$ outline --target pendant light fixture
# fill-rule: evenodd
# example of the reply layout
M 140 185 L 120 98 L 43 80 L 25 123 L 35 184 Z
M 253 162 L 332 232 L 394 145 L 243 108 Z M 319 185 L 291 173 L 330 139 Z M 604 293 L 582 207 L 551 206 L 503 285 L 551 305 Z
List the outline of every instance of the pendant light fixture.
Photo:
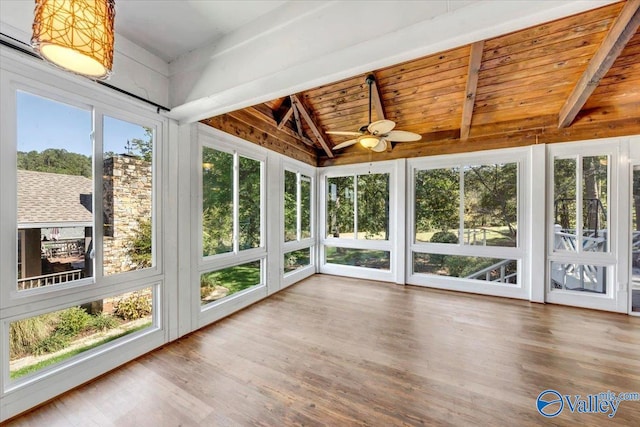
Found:
M 44 59 L 62 68 L 90 78 L 100 80 L 106 79 L 111 75 L 113 61 L 115 0 L 36 0 L 34 15 L 32 45 L 41 55 Z

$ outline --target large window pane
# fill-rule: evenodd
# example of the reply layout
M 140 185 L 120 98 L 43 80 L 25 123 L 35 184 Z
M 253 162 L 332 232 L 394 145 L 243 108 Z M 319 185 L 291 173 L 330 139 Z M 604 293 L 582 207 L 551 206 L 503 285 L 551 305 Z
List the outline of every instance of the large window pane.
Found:
M 389 240 L 389 174 L 367 174 L 365 175 L 357 175 L 357 230 L 358 234 L 356 238 L 372 240 Z
M 239 250 L 242 250 L 259 247 L 261 243 L 261 162 L 240 156 L 239 163 Z
M 17 379 L 68 359 L 72 357 L 137 331 L 150 327 L 152 323 L 153 293 L 150 287 L 82 305 L 21 320 L 10 323 L 9 331 L 10 375 L 11 379 Z
M 311 199 L 312 195 L 311 178 L 304 175 L 300 175 L 300 184 L 301 224 L 301 239 L 311 238 Z
M 467 256 L 419 253 L 413 253 L 413 269 L 414 273 L 422 273 L 453 277 L 493 282 L 503 284 L 517 284 L 517 260 Z
M 585 156 L 582 160 L 583 167 L 582 186 L 583 193 L 582 198 L 583 240 L 582 245 L 583 251 L 596 252 L 607 252 L 607 245 L 608 235 L 607 224 L 607 200 L 608 188 L 607 184 L 608 172 L 608 156 Z
M 390 252 L 381 250 L 359 249 L 332 247 L 325 247 L 325 255 L 326 263 L 370 268 L 375 269 L 390 270 Z
M 285 241 L 293 241 L 297 239 L 297 177 L 296 173 L 285 170 L 284 183 L 285 188 L 284 191 L 284 225 L 285 223 L 284 238 Z
M 289 252 L 284 254 L 284 272 L 285 274 L 307 266 L 311 264 L 311 248 L 305 248 L 295 251 Z
M 460 191 L 459 168 L 450 168 L 448 169 L 437 169 L 416 171 L 415 176 L 415 242 L 458 243 Z
M 104 120 L 103 198 L 103 269 L 104 275 L 108 275 L 151 267 L 153 263 L 153 226 L 152 222 L 153 200 L 153 129 L 105 116 Z
M 576 234 L 577 224 L 576 197 L 576 159 L 572 158 L 554 158 L 554 212 L 555 220 L 554 224 L 555 228 L 554 246 L 555 250 L 563 250 L 576 252 L 577 248 L 577 238 Z
M 211 272 L 202 273 L 200 280 L 201 304 L 204 305 L 232 295 L 236 293 L 261 284 L 261 260 L 248 263 Z
M 233 251 L 233 155 L 207 147 L 203 147 L 202 158 L 202 192 L 203 204 L 202 221 L 203 227 L 202 236 L 203 257 Z
M 471 245 L 516 247 L 517 243 L 516 235 L 517 231 L 517 163 L 506 163 L 465 167 L 464 172 L 464 243 Z
M 327 222 L 326 226 L 327 230 L 327 237 L 354 238 L 354 177 L 352 176 L 334 177 L 327 179 L 327 201 L 326 214 Z
M 602 266 L 555 262 L 551 262 L 551 290 L 559 289 L 586 292 L 602 294 L 606 293 L 607 285 L 606 274 L 607 276 L 607 267 Z
M 631 203 L 632 217 L 632 224 L 631 239 L 632 243 L 631 248 L 632 276 L 632 310 L 635 312 L 640 312 L 640 165 L 633 166 L 633 191 Z
M 92 112 L 18 91 L 17 96 L 17 156 L 18 246 L 18 290 L 58 284 L 93 276 L 93 169 L 92 162 L 93 146 L 91 138 L 92 127 Z

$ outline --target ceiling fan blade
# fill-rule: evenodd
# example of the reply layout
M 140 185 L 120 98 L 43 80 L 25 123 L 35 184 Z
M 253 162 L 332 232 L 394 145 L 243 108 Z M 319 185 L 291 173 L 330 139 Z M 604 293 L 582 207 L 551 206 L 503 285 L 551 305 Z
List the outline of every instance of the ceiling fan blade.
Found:
M 362 132 L 354 131 L 327 131 L 326 134 L 336 135 L 351 136 L 358 136 L 362 135 Z
M 382 152 L 386 150 L 387 149 L 387 145 L 388 143 L 386 139 L 382 139 L 382 137 L 379 142 L 376 146 L 372 147 L 371 150 L 375 152 Z
M 391 131 L 396 125 L 394 121 L 383 119 L 369 124 L 367 130 L 373 135 L 378 135 L 385 134 Z
M 341 143 L 333 147 L 332 150 L 336 150 L 340 149 L 345 148 L 354 144 L 359 140 L 355 139 L 351 139 Z
M 391 141 L 401 142 L 418 141 L 423 137 L 416 133 L 406 131 L 398 130 L 393 130 L 383 137 Z

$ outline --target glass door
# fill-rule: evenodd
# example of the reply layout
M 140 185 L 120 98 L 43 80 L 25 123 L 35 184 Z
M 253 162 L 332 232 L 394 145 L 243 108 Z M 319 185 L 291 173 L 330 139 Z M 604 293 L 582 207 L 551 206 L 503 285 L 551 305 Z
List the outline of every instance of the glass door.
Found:
M 620 296 L 616 285 L 617 263 L 616 257 L 617 247 L 617 180 L 618 144 L 613 141 L 607 144 L 571 143 L 549 148 L 548 211 L 548 253 L 546 298 L 548 302 L 614 311 L 626 311 L 625 298 Z

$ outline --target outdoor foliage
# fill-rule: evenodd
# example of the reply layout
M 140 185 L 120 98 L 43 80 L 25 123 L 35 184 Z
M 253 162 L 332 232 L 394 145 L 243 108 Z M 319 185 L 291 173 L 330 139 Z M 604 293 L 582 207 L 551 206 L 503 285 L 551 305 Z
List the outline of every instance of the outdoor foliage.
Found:
M 464 177 L 464 200 L 465 216 L 464 223 L 465 229 L 480 227 L 507 227 L 508 231 L 506 235 L 508 242 L 502 242 L 504 246 L 515 246 L 517 219 L 517 163 L 506 163 L 489 165 L 473 166 L 465 170 Z
M 232 251 L 233 245 L 233 155 L 231 154 L 205 147 L 202 154 L 203 170 L 202 194 L 203 200 L 203 255 L 208 256 Z
M 64 149 L 49 148 L 40 152 L 34 151 L 25 152 L 17 151 L 17 166 L 19 170 L 25 170 L 54 173 L 72 175 L 78 175 L 90 178 L 92 177 L 92 160 L 90 156 L 69 152 Z
M 480 236 L 479 243 L 489 246 L 515 246 L 517 230 L 517 200 L 518 170 L 517 163 L 504 163 L 473 166 L 463 166 L 462 178 L 458 167 L 416 171 L 415 177 L 415 221 L 416 241 L 432 241 L 432 232 L 458 230 L 460 226 L 460 204 L 464 209 L 464 229 L 468 244 L 477 244 L 476 236 Z
M 357 231 L 358 238 L 387 240 L 389 236 L 389 174 L 368 174 L 339 177 L 332 177 L 327 179 L 327 230 L 329 235 L 335 237 L 349 237 L 348 235 Z M 355 222 L 357 214 L 357 230 L 355 230 Z M 355 210 L 357 197 L 357 213 Z
M 152 224 L 151 219 L 143 219 L 138 221 L 138 227 L 134 229 L 134 233 L 127 243 L 127 252 L 132 262 L 136 264 L 137 268 L 146 268 L 152 266 Z
M 74 338 L 89 333 L 117 327 L 119 323 L 115 318 L 106 314 L 90 315 L 82 308 L 78 306 L 17 321 L 10 324 L 10 360 L 16 359 L 30 354 L 39 355 L 59 351 L 70 345 Z
M 435 231 L 445 231 L 451 229 L 457 229 L 459 224 L 459 203 L 460 191 L 458 168 L 451 168 L 447 169 L 436 169 L 417 171 L 415 177 L 415 211 L 416 233 Z
M 233 251 L 234 158 L 232 154 L 204 147 L 202 157 L 203 166 L 202 185 L 203 207 L 202 217 L 203 227 L 203 255 L 207 256 Z M 260 247 L 261 215 L 261 162 L 247 158 L 239 156 L 238 183 L 238 209 L 239 217 L 238 244 L 240 250 Z
M 136 320 L 150 315 L 152 311 L 152 303 L 150 297 L 139 292 L 134 292 L 129 295 L 118 300 L 114 307 L 114 315 L 115 315 L 125 320 Z

